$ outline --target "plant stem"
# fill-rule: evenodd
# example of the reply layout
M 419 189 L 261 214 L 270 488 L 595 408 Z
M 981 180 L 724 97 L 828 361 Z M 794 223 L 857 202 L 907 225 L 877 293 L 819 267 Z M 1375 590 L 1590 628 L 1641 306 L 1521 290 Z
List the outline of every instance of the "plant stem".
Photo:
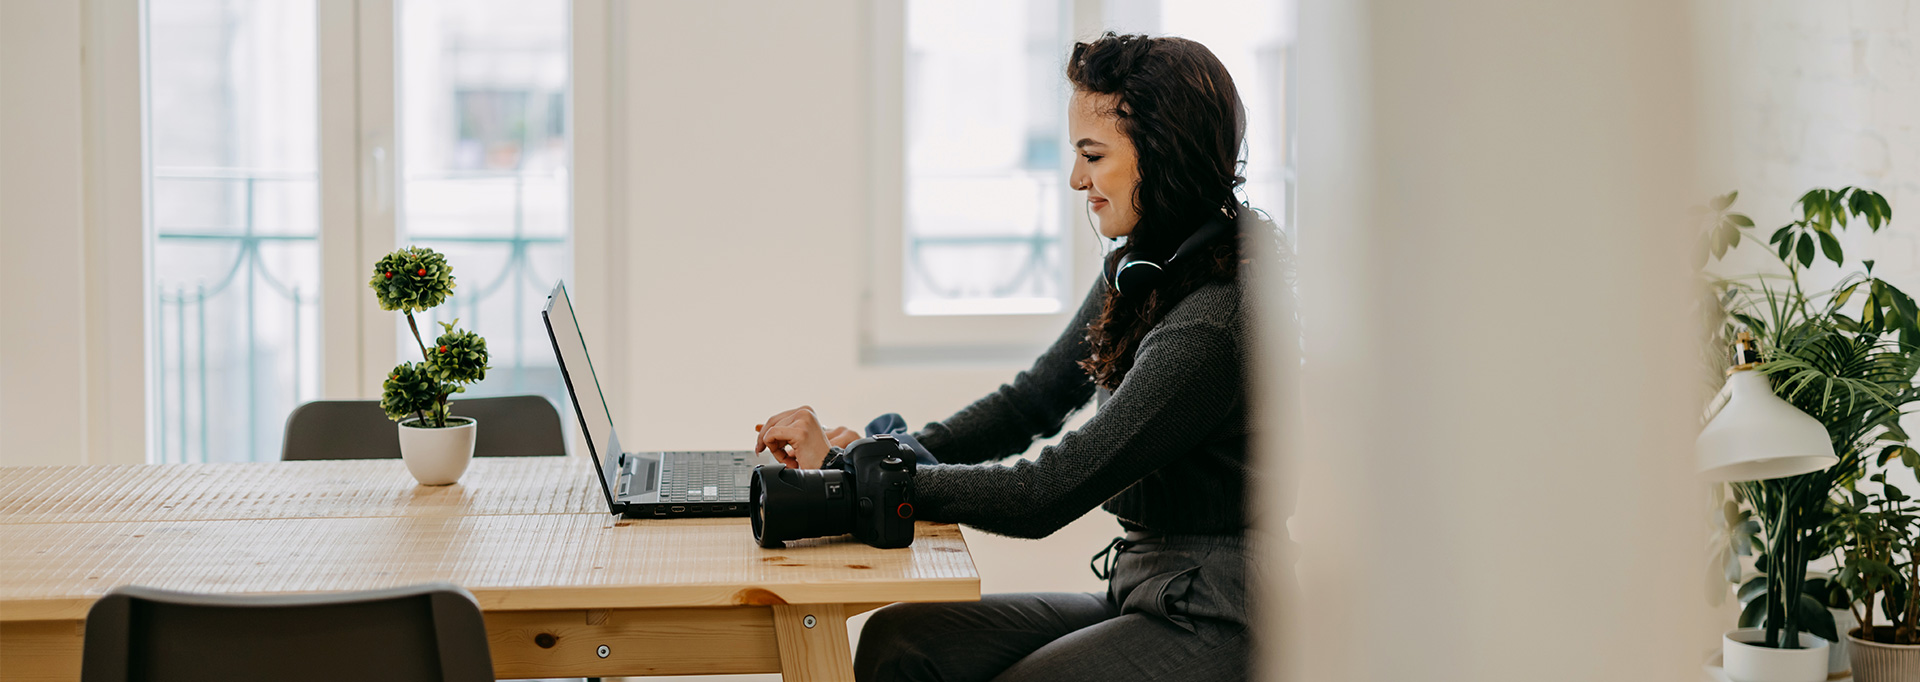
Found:
M 419 331 L 412 310 L 407 310 L 405 315 L 413 335 L 414 336 L 423 356 L 423 361 L 430 361 L 430 357 L 425 346 Z

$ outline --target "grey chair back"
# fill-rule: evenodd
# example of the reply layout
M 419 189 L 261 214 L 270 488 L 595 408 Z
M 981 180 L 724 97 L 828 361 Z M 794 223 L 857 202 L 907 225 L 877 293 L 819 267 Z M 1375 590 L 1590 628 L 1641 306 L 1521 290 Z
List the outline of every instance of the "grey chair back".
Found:
M 386 417 L 378 401 L 313 401 L 299 406 L 288 416 L 281 460 L 362 459 L 400 458 L 396 425 Z M 474 456 L 541 456 L 565 454 L 565 440 L 558 411 L 545 397 L 536 395 L 454 399 L 451 412 L 455 415 L 479 420 Z
M 408 587 L 354 593 L 250 596 L 201 595 L 130 586 L 115 588 L 93 605 L 85 622 L 81 682 L 260 680 L 332 682 L 340 680 L 464 682 L 494 680 L 483 616 L 472 595 L 458 586 L 442 582 Z

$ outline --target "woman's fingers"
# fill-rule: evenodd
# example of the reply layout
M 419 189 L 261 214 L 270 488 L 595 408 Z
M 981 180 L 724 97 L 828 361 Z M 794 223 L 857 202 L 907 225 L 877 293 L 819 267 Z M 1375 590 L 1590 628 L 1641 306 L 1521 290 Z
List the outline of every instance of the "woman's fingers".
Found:
M 765 429 L 774 425 L 786 422 L 794 415 L 802 411 L 811 412 L 811 407 L 803 406 L 777 413 L 761 424 L 756 426 L 757 436 L 754 450 L 756 454 L 766 449 L 767 445 L 765 441 Z
M 861 433 L 843 426 L 839 426 L 827 432 L 827 438 L 830 444 L 834 447 L 844 448 L 862 437 Z
M 829 450 L 829 439 L 810 406 L 802 406 L 775 415 L 757 427 L 755 453 L 770 450 L 781 462 L 797 468 L 817 469 L 822 465 Z

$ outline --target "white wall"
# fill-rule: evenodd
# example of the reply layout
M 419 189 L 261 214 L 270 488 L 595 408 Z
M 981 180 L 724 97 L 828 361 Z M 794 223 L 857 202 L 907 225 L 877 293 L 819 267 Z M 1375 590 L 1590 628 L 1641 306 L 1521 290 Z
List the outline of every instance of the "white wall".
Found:
M 5 0 L 0 3 L 0 293 L 0 414 L 0 466 L 84 462 L 87 451 L 86 298 L 87 292 L 84 193 L 83 84 L 80 48 L 83 30 L 81 3 L 62 0 Z
M 1765 236 L 1794 218 L 1792 203 L 1809 188 L 1859 186 L 1883 193 L 1895 211 L 1892 225 L 1873 235 L 1860 223 L 1840 233 L 1851 271 L 1859 270 L 1858 259 L 1876 259 L 1875 273 L 1912 295 L 1920 295 L 1920 44 L 1920 6 L 1906 0 L 1848 0 L 1813 4 L 1788 0 L 1702 0 L 1703 56 L 1718 77 L 1703 84 L 1714 108 L 1705 114 L 1712 125 L 1703 129 L 1714 146 L 1709 173 L 1713 193 L 1741 190 L 1735 207 L 1754 218 L 1761 243 L 1747 245 L 1713 268 L 1723 274 L 1782 271 L 1764 243 Z M 1808 280 L 1825 287 L 1844 272 L 1822 259 L 1807 274 Z M 1889 478 L 1908 491 L 1919 489 L 1912 470 L 1894 466 Z M 1903 421 L 1910 432 L 1920 427 L 1920 417 Z

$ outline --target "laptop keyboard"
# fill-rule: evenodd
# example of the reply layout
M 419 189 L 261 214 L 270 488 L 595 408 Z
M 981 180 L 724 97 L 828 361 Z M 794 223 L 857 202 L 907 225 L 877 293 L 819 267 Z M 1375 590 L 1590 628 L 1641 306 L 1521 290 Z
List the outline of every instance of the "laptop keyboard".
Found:
M 746 455 L 736 455 L 731 458 L 717 457 L 710 453 L 662 452 L 662 466 L 660 476 L 660 498 L 662 502 L 684 502 L 745 501 L 749 492 L 746 473 L 751 468 Z

